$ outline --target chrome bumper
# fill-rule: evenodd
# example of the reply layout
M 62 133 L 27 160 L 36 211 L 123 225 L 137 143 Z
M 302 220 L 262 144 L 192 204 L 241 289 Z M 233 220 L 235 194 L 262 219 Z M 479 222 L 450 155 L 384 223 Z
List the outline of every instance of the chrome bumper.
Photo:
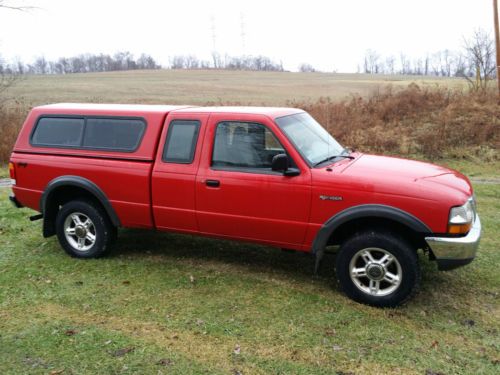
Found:
M 480 241 L 481 233 L 481 223 L 478 215 L 476 215 L 475 221 L 469 233 L 464 237 L 452 238 L 454 237 L 425 237 L 426 242 L 432 251 L 437 261 L 439 270 L 450 270 L 470 263 L 474 259 Z

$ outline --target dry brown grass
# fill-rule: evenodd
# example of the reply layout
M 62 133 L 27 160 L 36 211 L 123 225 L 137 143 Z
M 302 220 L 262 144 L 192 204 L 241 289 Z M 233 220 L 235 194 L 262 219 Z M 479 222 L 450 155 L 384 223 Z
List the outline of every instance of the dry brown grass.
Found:
M 338 102 L 323 98 L 316 102 L 290 102 L 289 105 L 302 108 L 309 112 L 333 134 L 340 142 L 365 152 L 388 153 L 405 156 L 416 156 L 430 159 L 449 158 L 465 158 L 478 157 L 486 161 L 498 160 L 498 151 L 500 147 L 500 107 L 494 92 L 473 93 L 443 88 L 422 88 L 415 84 L 411 84 L 404 90 L 394 90 L 391 86 L 381 90 L 368 97 L 354 96 L 350 99 Z
M 375 91 L 372 95 L 364 96 L 356 95 L 344 100 L 336 100 L 329 98 L 322 98 L 316 101 L 289 101 L 286 105 L 302 108 L 309 112 L 335 136 L 341 143 L 365 152 L 384 153 L 430 159 L 448 158 L 462 159 L 479 158 L 485 161 L 499 161 L 498 151 L 500 147 L 500 107 L 494 92 L 472 93 L 461 90 L 439 87 L 421 87 L 413 83 L 405 89 L 391 86 Z M 8 159 L 19 130 L 29 109 L 27 104 L 21 101 L 15 101 L 0 107 L 0 162 L 5 163 Z M 222 101 L 217 104 L 226 103 Z
M 0 163 L 4 164 L 7 162 L 20 129 L 28 112 L 27 106 L 23 103 L 16 101 L 10 101 L 3 104 L 0 103 Z

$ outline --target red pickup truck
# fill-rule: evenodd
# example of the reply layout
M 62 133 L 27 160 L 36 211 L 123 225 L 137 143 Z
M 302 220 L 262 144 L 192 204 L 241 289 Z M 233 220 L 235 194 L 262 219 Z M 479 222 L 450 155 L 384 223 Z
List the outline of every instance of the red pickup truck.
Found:
M 146 228 L 252 242 L 314 254 L 318 265 L 326 248 L 337 249 L 335 265 L 336 275 L 344 292 L 354 300 L 377 306 L 395 306 L 409 299 L 417 290 L 420 278 L 417 250 L 422 249 L 444 270 L 468 264 L 474 258 L 479 241 L 481 229 L 471 185 L 466 177 L 455 171 L 431 164 L 390 157 L 369 155 L 344 148 L 304 110 L 286 108 L 156 106 L 150 105 L 55 104 L 33 108 L 20 133 L 12 154 L 9 167 L 14 189 L 10 199 L 18 207 L 28 207 L 40 212 L 31 219 L 43 219 L 43 237 L 57 235 L 62 248 L 70 255 L 81 258 L 99 257 L 105 254 L 116 239 L 118 227 Z

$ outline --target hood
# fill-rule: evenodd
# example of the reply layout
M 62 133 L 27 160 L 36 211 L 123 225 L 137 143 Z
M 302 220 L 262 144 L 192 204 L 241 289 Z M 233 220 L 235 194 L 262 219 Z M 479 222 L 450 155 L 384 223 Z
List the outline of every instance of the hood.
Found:
M 472 194 L 472 188 L 467 177 L 456 171 L 443 167 L 428 163 L 393 157 L 380 156 L 363 154 L 356 154 L 354 160 L 350 161 L 346 160 L 331 167 L 330 175 L 337 175 L 339 179 L 347 184 L 352 188 L 374 193 L 403 196 L 439 201 L 450 201 L 454 204 L 463 204 Z

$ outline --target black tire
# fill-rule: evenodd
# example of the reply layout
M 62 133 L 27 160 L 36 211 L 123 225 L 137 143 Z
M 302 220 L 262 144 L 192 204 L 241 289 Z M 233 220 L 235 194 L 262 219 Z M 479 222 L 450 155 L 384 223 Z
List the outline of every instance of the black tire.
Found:
M 358 233 L 347 239 L 341 246 L 336 259 L 336 275 L 341 288 L 346 295 L 355 301 L 377 307 L 394 307 L 405 303 L 417 293 L 420 284 L 421 274 L 416 249 L 409 244 L 406 240 L 394 234 L 381 231 L 370 230 Z M 392 255 L 397 262 L 393 260 L 387 266 L 381 266 L 383 258 L 388 254 Z M 351 277 L 351 265 L 356 276 Z M 362 250 L 369 250 L 369 256 Z M 391 276 L 398 275 L 397 279 Z
M 81 258 L 97 258 L 105 255 L 116 238 L 117 232 L 116 228 L 112 225 L 106 213 L 96 204 L 88 200 L 75 200 L 64 204 L 57 214 L 56 221 L 56 231 L 59 242 L 65 252 L 74 257 Z M 72 218 L 76 213 L 79 219 L 82 223 L 87 223 L 86 218 L 90 220 L 89 228 L 82 229 L 82 224 L 78 230 Z M 71 222 L 70 226 L 73 225 L 76 233 L 79 229 L 80 238 L 77 234 L 66 236 L 65 229 L 67 220 Z M 94 236 L 94 243 L 86 238 L 88 233 Z M 82 249 L 77 248 L 79 239 L 83 241 Z

